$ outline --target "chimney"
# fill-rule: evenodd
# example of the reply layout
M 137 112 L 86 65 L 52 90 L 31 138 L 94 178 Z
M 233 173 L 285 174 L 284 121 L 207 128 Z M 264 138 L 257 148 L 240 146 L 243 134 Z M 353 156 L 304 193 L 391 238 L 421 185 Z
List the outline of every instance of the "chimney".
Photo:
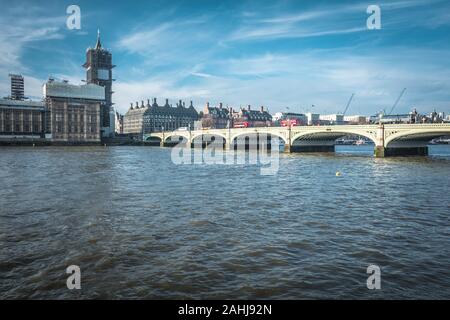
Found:
M 190 103 L 190 107 L 193 107 L 193 101 L 191 99 Z
M 206 105 L 209 109 L 210 106 L 210 103 L 208 102 L 207 101 Z
M 223 103 L 219 103 L 219 108 L 222 109 L 223 105 Z
M 136 104 L 136 108 L 139 108 L 139 105 L 137 101 Z
M 261 113 L 265 112 L 264 111 L 264 106 L 261 106 Z
M 141 103 L 141 107 L 144 107 L 144 100 L 142 100 Z
M 155 98 L 153 98 L 153 103 L 156 104 L 157 104 L 157 99 Z
M 185 107 L 185 102 L 183 102 L 183 107 Z
M 150 99 L 147 99 L 147 106 L 150 106 Z
M 251 105 L 248 105 L 248 111 L 252 110 L 251 109 Z
M 169 99 L 166 99 L 166 104 L 164 105 L 168 106 L 169 105 L 168 101 L 169 103 Z
M 182 100 L 179 100 L 179 105 L 181 108 L 182 104 Z

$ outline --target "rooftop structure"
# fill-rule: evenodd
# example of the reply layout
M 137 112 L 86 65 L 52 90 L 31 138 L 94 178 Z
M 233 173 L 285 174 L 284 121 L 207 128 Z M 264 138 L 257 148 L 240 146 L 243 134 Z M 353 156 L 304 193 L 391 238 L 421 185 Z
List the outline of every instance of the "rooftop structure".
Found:
M 77 85 L 70 84 L 66 81 L 60 82 L 50 79 L 43 87 L 43 92 L 44 96 L 49 97 L 69 98 L 74 99 L 100 100 L 105 100 L 105 93 L 104 89 L 100 86 L 95 84 Z
M 44 103 L 43 101 L 32 101 L 28 100 L 20 101 L 8 99 L 0 99 L 0 107 L 19 108 L 43 108 L 45 104 Z
M 343 124 L 344 120 L 344 116 L 341 114 L 331 114 L 327 115 L 320 115 L 319 118 L 320 120 L 329 122 L 329 124 L 335 124 L 339 125 Z

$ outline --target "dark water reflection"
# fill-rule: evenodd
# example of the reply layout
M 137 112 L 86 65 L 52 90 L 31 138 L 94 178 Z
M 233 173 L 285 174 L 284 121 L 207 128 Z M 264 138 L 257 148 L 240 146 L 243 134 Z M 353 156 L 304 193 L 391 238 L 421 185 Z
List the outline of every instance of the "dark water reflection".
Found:
M 450 298 L 450 180 L 450 147 L 435 146 L 431 157 L 374 159 L 370 147 L 338 147 L 338 155 L 297 154 L 281 155 L 279 173 L 275 176 L 261 176 L 258 166 L 175 166 L 170 160 L 170 149 L 137 147 L 0 148 L 0 181 L 2 188 L 0 199 L 0 298 L 275 298 Z M 375 263 L 382 268 L 382 290 L 376 292 L 366 289 L 366 267 Z M 82 291 L 69 291 L 66 287 L 66 266 L 79 265 L 82 271 Z M 342 177 L 336 177 L 336 171 L 342 172 Z

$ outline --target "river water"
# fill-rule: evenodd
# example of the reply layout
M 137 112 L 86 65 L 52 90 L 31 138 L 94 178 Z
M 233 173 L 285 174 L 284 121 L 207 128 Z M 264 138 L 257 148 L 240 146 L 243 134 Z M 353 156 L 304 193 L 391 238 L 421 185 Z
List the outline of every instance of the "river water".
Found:
M 280 154 L 279 170 L 276 175 L 262 176 L 257 165 L 174 165 L 171 160 L 171 149 L 154 147 L 86 147 L 0 148 L 0 181 L 2 188 L 0 199 L 0 299 L 89 298 L 114 299 L 118 298 L 163 299 L 187 298 L 218 299 L 299 299 L 342 298 L 371 299 L 450 298 L 450 146 L 433 146 L 429 157 L 373 159 L 371 146 L 354 147 L 340 146 L 337 154 Z M 77 264 L 81 269 L 81 290 L 68 290 L 66 268 Z M 381 267 L 381 290 L 367 290 L 368 265 Z

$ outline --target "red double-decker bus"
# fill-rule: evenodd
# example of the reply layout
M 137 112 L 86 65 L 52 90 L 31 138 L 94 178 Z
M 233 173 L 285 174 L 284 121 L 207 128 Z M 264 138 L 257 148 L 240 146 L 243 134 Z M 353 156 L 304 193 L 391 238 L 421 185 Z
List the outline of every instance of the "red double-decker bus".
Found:
M 291 126 L 297 126 L 299 125 L 299 121 L 297 119 L 294 119 L 290 120 L 281 120 L 281 126 L 286 127 L 290 125 Z
M 249 122 L 243 121 L 245 122 L 235 122 L 233 125 L 234 128 L 248 128 L 250 126 Z

